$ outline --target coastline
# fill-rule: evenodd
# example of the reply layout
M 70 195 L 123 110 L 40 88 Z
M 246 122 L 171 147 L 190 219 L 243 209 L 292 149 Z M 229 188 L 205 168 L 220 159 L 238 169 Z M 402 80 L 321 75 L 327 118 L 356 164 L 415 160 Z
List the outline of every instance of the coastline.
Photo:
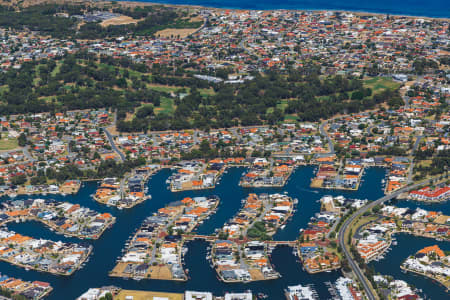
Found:
M 246 11 L 290 11 L 313 12 L 323 12 L 327 11 L 345 13 L 352 13 L 356 15 L 386 15 L 398 17 L 409 18 L 450 21 L 450 16 L 446 17 L 442 16 L 430 16 L 419 14 L 398 13 L 392 12 L 371 11 L 366 9 L 360 9 L 354 8 L 350 9 L 330 8 L 304 8 L 300 7 L 276 8 L 272 7 L 262 8 L 257 7 L 251 8 L 247 8 L 235 6 L 227 6 L 225 2 L 223 6 L 191 4 L 186 4 L 170 3 L 170 0 L 166 1 L 156 2 L 141 0 L 143 1 L 130 0 L 132 1 L 124 0 L 120 0 L 117 2 L 125 3 L 129 3 L 133 5 L 161 5 L 171 7 L 191 8 L 204 9 L 223 10 Z

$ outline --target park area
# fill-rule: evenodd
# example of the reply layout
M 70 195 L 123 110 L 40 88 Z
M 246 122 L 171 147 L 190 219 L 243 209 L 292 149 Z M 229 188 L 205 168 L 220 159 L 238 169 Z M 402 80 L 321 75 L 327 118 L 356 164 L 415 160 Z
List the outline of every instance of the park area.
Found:
M 3 134 L 0 138 L 0 151 L 5 151 L 12 150 L 16 148 L 18 148 L 18 143 L 17 138 L 9 138 L 8 135 L 3 133 Z

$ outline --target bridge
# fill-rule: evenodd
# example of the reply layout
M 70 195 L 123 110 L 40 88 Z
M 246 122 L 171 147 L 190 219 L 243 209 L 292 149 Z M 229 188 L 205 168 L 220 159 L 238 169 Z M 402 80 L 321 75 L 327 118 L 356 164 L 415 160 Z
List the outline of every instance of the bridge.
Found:
M 220 239 L 216 236 L 210 235 L 192 235 L 186 234 L 182 236 L 187 240 L 204 240 L 209 242 L 213 242 Z M 268 245 L 275 246 L 288 246 L 293 247 L 297 246 L 297 241 L 293 240 L 295 241 L 261 241 Z M 251 239 L 245 238 L 243 239 L 227 239 L 234 242 L 238 244 L 243 244 L 252 241 Z
M 276 246 L 283 246 L 296 247 L 297 245 L 297 241 L 293 240 L 295 241 L 266 241 L 265 243 L 269 245 Z

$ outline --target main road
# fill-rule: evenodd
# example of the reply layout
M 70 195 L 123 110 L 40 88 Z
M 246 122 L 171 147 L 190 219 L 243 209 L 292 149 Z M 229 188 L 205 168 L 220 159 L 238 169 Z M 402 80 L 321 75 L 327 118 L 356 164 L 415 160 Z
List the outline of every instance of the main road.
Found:
M 356 262 L 352 258 L 349 250 L 346 246 L 345 241 L 345 232 L 351 223 L 357 218 L 363 214 L 377 205 L 381 204 L 394 198 L 398 196 L 402 193 L 415 189 L 425 184 L 429 183 L 433 179 L 429 179 L 428 181 L 419 183 L 402 188 L 390 194 L 369 203 L 361 208 L 350 216 L 344 223 L 341 227 L 338 234 L 339 238 L 339 244 L 345 255 L 348 261 L 351 268 L 362 284 L 369 300 L 375 300 L 376 298 L 372 291 L 368 282 L 366 278 Z

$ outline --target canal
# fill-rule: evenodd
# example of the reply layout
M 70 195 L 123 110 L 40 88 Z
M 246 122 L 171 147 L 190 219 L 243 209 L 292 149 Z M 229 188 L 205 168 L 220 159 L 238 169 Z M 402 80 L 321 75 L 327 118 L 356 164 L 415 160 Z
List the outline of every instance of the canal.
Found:
M 4 262 L 0 262 L 0 273 L 31 281 L 37 280 L 50 282 L 54 289 L 48 300 L 74 299 L 91 287 L 113 285 L 127 289 L 181 292 L 188 290 L 210 291 L 217 295 L 221 295 L 228 291 L 240 291 L 251 290 L 255 293 L 266 293 L 270 299 L 284 299 L 283 292 L 288 285 L 305 284 L 314 284 L 322 300 L 330 297 L 324 283 L 328 281 L 333 282 L 340 276 L 340 272 L 335 272 L 310 275 L 303 271 L 300 263 L 290 247 L 279 247 L 274 250 L 271 258 L 275 268 L 283 276 L 276 280 L 243 284 L 226 284 L 219 281 L 206 259 L 208 242 L 194 241 L 187 244 L 189 251 L 184 259 L 191 278 L 186 282 L 146 280 L 138 281 L 107 277 L 109 272 L 114 267 L 116 259 L 120 256 L 126 240 L 141 224 L 144 219 L 168 203 L 187 197 L 213 195 L 218 195 L 221 201 L 217 211 L 196 230 L 201 234 L 209 234 L 222 227 L 241 207 L 241 201 L 250 193 L 285 193 L 299 200 L 298 208 L 290 222 L 274 236 L 274 240 L 293 240 L 298 237 L 299 229 L 306 228 L 310 218 L 320 210 L 319 199 L 325 195 L 342 195 L 351 198 L 375 200 L 383 195 L 381 182 L 385 175 L 385 170 L 381 168 L 366 168 L 360 190 L 352 192 L 311 189 L 309 185 L 314 172 L 313 165 L 297 168 L 284 188 L 266 188 L 252 189 L 239 187 L 238 183 L 245 168 L 229 168 L 214 189 L 209 190 L 172 193 L 167 189 L 166 179 L 173 173 L 168 169 L 164 169 L 152 176 L 148 182 L 149 192 L 153 197 L 131 209 L 120 210 L 97 203 L 91 198 L 97 187 L 97 182 L 85 182 L 77 195 L 20 196 L 16 199 L 49 197 L 57 200 L 80 204 L 100 212 L 109 212 L 118 218 L 112 229 L 107 230 L 101 238 L 95 241 L 86 241 L 94 246 L 94 251 L 85 267 L 69 277 L 60 277 L 31 270 L 27 271 Z M 74 242 L 86 242 L 75 238 L 68 238 L 53 232 L 38 222 L 8 224 L 10 229 L 32 237 Z M 410 241 L 414 241 L 413 237 L 405 236 L 404 241 L 399 235 L 399 243 L 385 260 L 373 265 L 378 272 L 396 276 L 400 261 L 393 260 L 385 264 L 396 250 L 405 255 L 411 254 Z M 428 289 L 440 289 L 440 293 L 444 293 L 442 288 L 431 282 L 421 288 L 427 293 Z M 448 206 L 442 206 L 443 212 L 448 212 Z

